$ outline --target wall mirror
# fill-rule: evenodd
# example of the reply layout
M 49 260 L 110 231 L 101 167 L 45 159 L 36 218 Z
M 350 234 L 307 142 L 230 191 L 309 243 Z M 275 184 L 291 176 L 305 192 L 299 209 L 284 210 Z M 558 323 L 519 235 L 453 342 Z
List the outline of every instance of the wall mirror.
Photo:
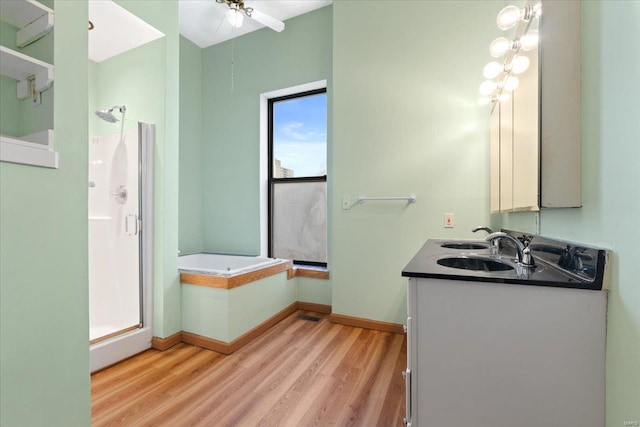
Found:
M 481 92 L 492 104 L 490 121 L 491 185 L 491 212 L 537 211 L 542 208 L 579 207 L 581 202 L 580 173 L 580 125 L 581 72 L 580 24 L 581 6 L 579 0 L 558 2 L 539 0 L 528 0 L 518 5 L 505 6 L 498 14 L 496 24 L 505 34 L 490 42 L 490 55 L 498 59 L 486 65 L 483 73 L 487 79 L 481 86 Z

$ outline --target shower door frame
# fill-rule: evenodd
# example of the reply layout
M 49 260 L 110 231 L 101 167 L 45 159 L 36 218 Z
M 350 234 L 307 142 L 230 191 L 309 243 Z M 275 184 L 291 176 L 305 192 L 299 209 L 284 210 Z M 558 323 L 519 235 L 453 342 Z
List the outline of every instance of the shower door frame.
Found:
M 140 327 L 97 343 L 90 346 L 90 364 L 91 372 L 94 372 L 150 348 L 153 335 L 152 325 L 153 311 L 153 253 L 154 241 L 153 237 L 154 223 L 153 213 L 154 201 L 154 165 L 155 125 L 138 122 L 138 173 L 139 199 L 138 220 L 140 225 L 139 230 L 139 247 L 138 251 L 140 264 L 139 273 L 140 301 Z

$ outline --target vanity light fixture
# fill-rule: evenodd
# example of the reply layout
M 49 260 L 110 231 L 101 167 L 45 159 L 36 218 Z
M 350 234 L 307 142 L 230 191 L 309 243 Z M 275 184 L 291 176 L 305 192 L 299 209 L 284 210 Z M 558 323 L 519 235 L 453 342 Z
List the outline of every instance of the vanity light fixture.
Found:
M 491 56 L 497 58 L 502 56 L 511 48 L 513 43 L 504 37 L 497 38 L 491 43 L 489 48 Z
M 517 23 L 521 16 L 521 12 L 519 8 L 513 5 L 510 5 L 503 8 L 498 14 L 496 21 L 498 27 L 502 30 L 508 30 L 512 28 Z
M 528 0 L 525 6 L 521 9 L 513 5 L 504 7 L 498 14 L 496 20 L 498 28 L 506 31 L 516 26 L 513 40 L 503 37 L 499 37 L 492 41 L 489 48 L 490 55 L 495 58 L 505 57 L 502 63 L 494 61 L 487 64 L 483 70 L 483 75 L 487 80 L 480 85 L 480 93 L 485 97 L 489 97 L 491 103 L 502 102 L 511 98 L 510 93 L 518 87 L 519 79 L 515 76 L 522 73 L 529 69 L 530 61 L 526 55 L 519 55 L 520 51 L 528 51 L 537 48 L 539 38 L 538 31 L 530 26 L 532 22 L 542 14 L 541 0 Z M 487 103 L 486 98 L 482 98 L 480 103 Z M 492 80 L 497 78 L 497 82 Z
M 498 75 L 504 71 L 504 65 L 500 63 L 494 61 L 489 63 L 484 67 L 483 72 L 484 77 L 488 79 L 493 79 L 497 77 Z
M 527 56 L 515 55 L 513 60 L 511 64 L 511 72 L 514 74 L 521 74 L 527 70 L 530 64 L 530 60 Z
M 533 5 L 527 3 L 523 9 L 519 9 L 517 6 L 511 5 L 505 7 L 498 13 L 496 21 L 498 28 L 505 31 L 514 27 L 519 21 L 530 22 L 534 17 L 539 16 L 541 10 L 540 3 Z
M 519 79 L 516 77 L 512 75 L 507 75 L 502 86 L 503 89 L 508 92 L 511 92 L 516 89 L 519 85 Z
M 523 50 L 528 51 L 532 50 L 537 47 L 539 39 L 539 35 L 537 30 L 533 29 L 525 33 L 519 40 L 520 46 Z
M 527 70 L 529 66 L 530 62 L 528 57 L 519 55 L 515 55 L 511 63 L 506 63 L 504 64 L 493 61 L 489 63 L 484 67 L 483 72 L 484 77 L 488 79 L 493 79 L 497 77 L 502 73 L 506 73 L 510 72 L 515 75 L 520 74 Z

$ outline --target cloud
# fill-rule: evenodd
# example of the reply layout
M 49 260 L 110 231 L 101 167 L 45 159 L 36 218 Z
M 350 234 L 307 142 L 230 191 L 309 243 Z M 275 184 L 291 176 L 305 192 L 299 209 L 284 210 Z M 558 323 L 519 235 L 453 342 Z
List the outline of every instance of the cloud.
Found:
M 314 128 L 306 126 L 304 123 L 298 122 L 289 122 L 280 127 L 280 132 L 285 136 L 294 139 L 302 141 L 306 141 L 315 140 L 326 137 L 326 133 L 321 132 Z

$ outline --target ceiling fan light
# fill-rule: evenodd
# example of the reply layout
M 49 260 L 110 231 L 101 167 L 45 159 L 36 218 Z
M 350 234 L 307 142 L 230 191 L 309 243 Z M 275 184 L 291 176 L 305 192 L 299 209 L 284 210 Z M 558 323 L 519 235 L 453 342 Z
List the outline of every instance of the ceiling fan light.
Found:
M 230 8 L 230 9 L 226 11 L 225 16 L 226 19 L 232 27 L 236 28 L 240 28 L 242 26 L 244 17 L 242 13 L 238 10 L 234 8 Z

